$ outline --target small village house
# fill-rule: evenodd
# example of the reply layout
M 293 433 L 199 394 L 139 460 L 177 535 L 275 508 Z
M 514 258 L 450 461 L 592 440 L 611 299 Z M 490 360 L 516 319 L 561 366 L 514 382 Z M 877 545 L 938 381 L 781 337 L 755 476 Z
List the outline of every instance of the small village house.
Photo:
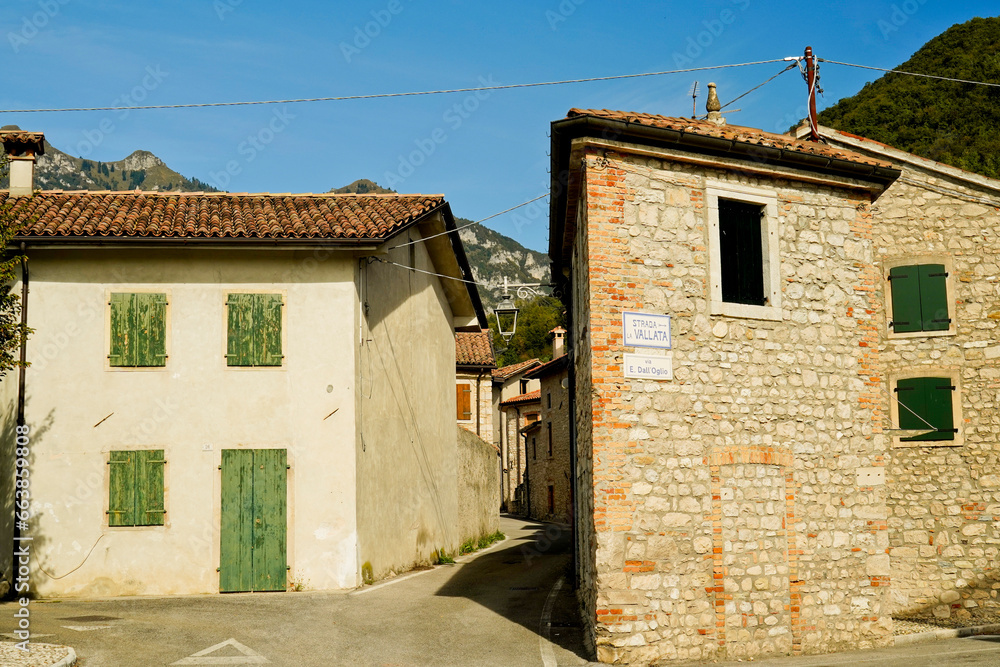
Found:
M 21 406 L 31 432 L 33 591 L 44 596 L 103 596 L 348 588 L 433 560 L 437 551 L 454 552 L 460 544 L 458 454 L 454 416 L 455 331 L 480 332 L 485 320 L 448 203 L 439 195 L 302 195 L 52 191 L 34 193 L 19 210 L 25 225 L 13 244 L 30 258 L 15 290 L 27 286 L 28 361 L 22 393 L 15 373 L 0 384 L 0 399 L 10 425 Z M 30 155 L 42 152 L 41 134 L 5 131 L 0 136 L 14 161 L 10 191 L 0 194 L 1 202 L 32 195 Z M 9 544 L 12 527 L 7 516 L 0 526 Z M 10 552 L 1 557 L 9 578 Z M 2 492 L 11 495 L 10 470 Z
M 568 353 L 574 369 L 569 411 L 575 417 L 575 496 L 577 576 L 585 624 L 603 662 L 746 659 L 768 654 L 815 653 L 892 644 L 889 489 L 882 480 L 894 449 L 882 429 L 885 386 L 878 353 L 884 321 L 882 266 L 876 252 L 880 198 L 901 174 L 891 160 L 840 147 L 724 124 L 712 89 L 708 121 L 604 110 L 573 110 L 552 125 L 552 183 L 550 249 L 554 276 L 565 281 L 569 313 Z
M 879 425 L 891 449 L 884 471 L 887 510 L 888 554 L 891 560 L 891 612 L 900 617 L 925 616 L 962 621 L 992 616 L 1000 607 L 996 565 L 1000 557 L 1000 475 L 998 471 L 998 395 L 1000 367 L 1000 182 L 901 151 L 868 139 L 820 126 L 817 132 L 830 145 L 891 163 L 903 173 L 876 202 L 871 246 L 880 271 L 877 283 L 878 377 L 881 381 Z
M 553 337 L 552 360 L 527 372 L 524 379 L 539 379 L 539 420 L 528 426 L 525 433 L 528 443 L 526 459 L 526 474 L 528 490 L 528 518 L 564 524 L 571 523 L 572 516 L 571 463 L 569 429 L 568 356 L 565 352 L 565 329 L 557 327 L 550 332 Z
M 523 429 L 538 420 L 538 381 L 525 379 L 523 374 L 542 363 L 536 358 L 495 369 L 492 373 L 495 427 L 503 465 L 502 496 L 502 506 L 506 511 L 517 514 L 524 513 L 526 500 L 523 486 L 526 462 L 525 457 L 526 441 Z
M 480 331 L 470 332 L 456 332 L 456 418 L 459 425 L 478 436 L 490 444 L 494 444 L 493 392 L 492 373 L 496 368 L 496 363 L 491 334 L 488 328 Z

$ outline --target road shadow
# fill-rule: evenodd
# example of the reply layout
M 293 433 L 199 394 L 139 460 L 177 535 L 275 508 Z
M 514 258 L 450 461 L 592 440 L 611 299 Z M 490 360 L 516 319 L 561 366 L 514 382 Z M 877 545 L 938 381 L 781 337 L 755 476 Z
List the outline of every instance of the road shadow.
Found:
M 575 592 L 572 587 L 571 530 L 569 526 L 529 522 L 524 526 L 531 531 L 528 536 L 520 535 L 512 545 L 480 556 L 462 566 L 435 594 L 439 596 L 466 598 L 537 634 L 547 637 L 554 644 L 588 661 L 595 659 L 586 652 L 581 620 Z M 543 612 L 549 611 L 548 626 L 543 625 Z M 558 591 L 552 592 L 561 577 L 562 582 Z

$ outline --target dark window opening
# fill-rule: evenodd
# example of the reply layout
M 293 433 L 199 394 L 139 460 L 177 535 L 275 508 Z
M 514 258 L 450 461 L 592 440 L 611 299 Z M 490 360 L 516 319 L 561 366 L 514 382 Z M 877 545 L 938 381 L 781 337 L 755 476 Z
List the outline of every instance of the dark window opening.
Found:
M 762 205 L 719 198 L 718 203 L 721 265 L 722 301 L 752 305 L 765 305 L 767 300 L 765 296 L 763 256 L 762 225 L 764 210 Z

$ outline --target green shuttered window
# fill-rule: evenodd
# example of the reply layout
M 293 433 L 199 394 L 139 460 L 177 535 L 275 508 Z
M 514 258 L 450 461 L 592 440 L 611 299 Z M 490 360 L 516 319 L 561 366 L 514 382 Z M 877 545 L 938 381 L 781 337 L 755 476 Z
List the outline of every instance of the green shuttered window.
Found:
M 282 296 L 277 294 L 265 294 L 235 293 L 229 295 L 227 300 L 228 314 L 227 366 L 281 366 L 283 358 L 282 351 Z
M 125 450 L 110 452 L 109 462 L 110 485 L 108 519 L 108 526 L 155 526 L 164 524 L 164 450 Z
M 950 378 L 941 377 L 898 379 L 895 391 L 898 404 L 899 429 L 907 429 L 928 430 L 928 433 L 902 438 L 901 441 L 939 441 L 954 440 L 957 432 L 954 426 L 953 409 L 953 394 L 956 388 Z
M 943 264 L 927 264 L 921 265 L 903 266 L 892 268 L 889 275 L 892 299 L 892 321 L 890 325 L 894 333 L 948 331 L 951 324 L 948 306 L 947 283 L 947 273 Z
M 112 367 L 161 367 L 166 365 L 166 310 L 167 304 L 166 293 L 111 293 L 110 298 L 110 341 L 109 362 Z

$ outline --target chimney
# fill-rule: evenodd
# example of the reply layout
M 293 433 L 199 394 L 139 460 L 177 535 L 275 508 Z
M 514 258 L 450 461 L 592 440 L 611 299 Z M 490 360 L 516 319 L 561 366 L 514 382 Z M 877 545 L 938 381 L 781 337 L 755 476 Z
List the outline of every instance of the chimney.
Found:
M 565 338 L 566 330 L 560 326 L 558 326 L 549 332 L 553 334 L 552 349 L 552 357 L 555 359 L 565 354 Z
M 30 196 L 34 190 L 33 176 L 36 156 L 44 155 L 44 135 L 40 132 L 28 132 L 17 129 L 1 129 L 0 134 L 0 141 L 9 159 L 9 177 L 10 185 L 9 189 L 11 197 Z
M 708 84 L 709 93 L 708 98 L 706 103 L 707 117 L 708 122 L 721 126 L 726 124 L 726 120 L 721 116 L 721 104 L 717 95 L 715 82 Z

